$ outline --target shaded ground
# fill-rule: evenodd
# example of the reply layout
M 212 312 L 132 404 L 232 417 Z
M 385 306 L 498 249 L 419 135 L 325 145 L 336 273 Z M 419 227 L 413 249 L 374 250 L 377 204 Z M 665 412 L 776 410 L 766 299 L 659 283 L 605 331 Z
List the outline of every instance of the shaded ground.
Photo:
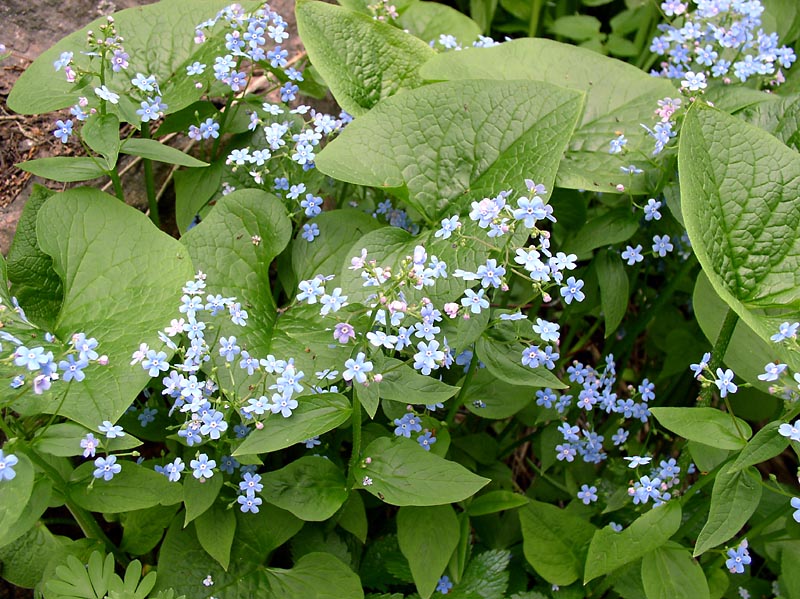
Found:
M 0 253 L 7 255 L 21 212 L 34 182 L 43 183 L 54 189 L 62 189 L 62 184 L 42 180 L 16 168 L 13 164 L 26 160 L 56 155 L 69 155 L 75 152 L 76 144 L 61 145 L 52 134 L 53 123 L 68 114 L 52 113 L 40 116 L 23 116 L 14 114 L 6 108 L 6 98 L 18 76 L 35 58 L 61 38 L 87 24 L 100 15 L 130 7 L 153 3 L 154 0 L 116 0 L 112 3 L 107 0 L 1 0 L 0 5 L 0 44 L 5 44 L 12 55 L 0 64 Z M 130 204 L 141 207 L 147 204 L 141 187 L 140 164 L 134 160 L 134 164 L 121 164 L 121 169 L 129 165 L 127 179 L 123 179 Z M 291 33 L 295 34 L 294 0 L 272 0 L 269 5 L 286 19 Z M 284 46 L 292 56 L 303 49 L 295 35 Z M 169 170 L 162 172 L 162 179 L 169 175 Z M 182 147 L 180 140 L 176 140 L 178 147 Z

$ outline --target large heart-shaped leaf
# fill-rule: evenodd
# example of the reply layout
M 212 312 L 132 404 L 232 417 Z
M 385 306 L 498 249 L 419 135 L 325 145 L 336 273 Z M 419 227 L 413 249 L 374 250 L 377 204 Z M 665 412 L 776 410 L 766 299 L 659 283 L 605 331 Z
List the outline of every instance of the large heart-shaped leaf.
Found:
M 322 521 L 332 516 L 347 500 L 348 493 L 341 470 L 329 460 L 320 456 L 307 456 L 296 460 L 283 468 L 263 475 L 264 495 L 269 502 L 292 513 L 305 521 Z
M 520 189 L 524 178 L 531 178 L 551 190 L 559 162 L 582 110 L 583 94 L 541 82 L 525 81 L 456 81 L 429 85 L 385 100 L 368 113 L 352 123 L 317 156 L 316 164 L 321 171 L 337 179 L 359 184 L 387 188 L 407 202 L 432 222 L 446 210 L 456 213 L 471 200 L 479 200 L 509 188 Z
M 288 244 L 291 234 L 291 225 L 283 204 L 274 195 L 258 190 L 248 189 L 234 192 L 223 198 L 203 222 L 189 231 L 182 239 L 197 269 L 206 273 L 209 292 L 236 297 L 248 314 L 247 326 L 242 327 L 225 320 L 220 322 L 220 336 L 236 336 L 240 346 L 257 358 L 265 357 L 270 348 L 277 311 L 272 292 L 269 270 L 270 263 Z M 246 371 L 234 367 L 233 372 L 239 389 L 243 391 L 248 383 Z M 222 366 L 225 360 L 214 350 L 211 355 Z
M 708 106 L 696 105 L 687 116 L 681 136 L 679 159 L 682 211 L 689 236 L 698 259 L 716 292 L 759 336 L 767 340 L 784 320 L 796 318 L 800 302 L 800 214 L 796 200 L 800 192 L 800 157 L 766 132 Z
M 425 79 L 439 81 L 465 79 L 510 80 L 529 80 L 546 82 L 587 93 L 586 105 L 581 122 L 570 141 L 566 156 L 559 167 L 557 186 L 576 189 L 590 189 L 614 193 L 617 183 L 624 183 L 630 192 L 645 193 L 649 185 L 660 176 L 658 170 L 649 160 L 653 146 L 652 139 L 644 133 L 641 124 L 652 124 L 658 99 L 678 94 L 673 84 L 666 80 L 652 77 L 630 64 L 604 56 L 591 50 L 540 38 L 513 40 L 495 47 L 438 55 L 423 66 L 420 72 Z M 609 143 L 620 131 L 628 137 L 627 154 L 609 154 Z M 620 172 L 620 167 L 635 164 L 647 172 L 630 180 Z
M 379 22 L 367 15 L 344 8 L 324 3 L 301 0 L 297 4 L 296 12 L 299 33 L 313 64 L 317 68 L 342 108 L 356 116 L 364 114 L 380 100 L 405 89 L 417 88 L 423 82 L 417 73 L 418 68 L 435 53 L 425 42 L 386 23 Z
M 150 377 L 141 367 L 129 365 L 131 353 L 142 343 L 160 347 L 157 332 L 169 323 L 179 303 L 182 285 L 192 277 L 192 266 L 187 252 L 179 243 L 156 228 L 145 215 L 97 189 L 77 188 L 53 196 L 39 209 L 36 228 L 39 248 L 52 259 L 53 268 L 63 283 L 63 300 L 52 332 L 63 341 L 68 341 L 75 332 L 83 332 L 99 341 L 98 351 L 110 358 L 107 366 L 93 364 L 85 369 L 86 380 L 68 385 L 54 384 L 50 390 L 41 395 L 30 393 L 17 402 L 16 409 L 27 414 L 57 412 L 92 429 L 105 419 L 116 421 L 128 407 Z

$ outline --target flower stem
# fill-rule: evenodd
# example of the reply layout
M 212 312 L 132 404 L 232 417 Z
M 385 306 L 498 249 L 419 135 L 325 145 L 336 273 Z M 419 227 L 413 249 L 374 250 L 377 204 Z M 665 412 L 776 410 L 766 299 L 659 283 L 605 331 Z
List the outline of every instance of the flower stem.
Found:
M 150 220 L 158 227 L 160 227 L 160 223 L 158 211 L 158 207 L 155 190 L 155 185 L 153 171 L 152 160 L 145 158 L 143 160 L 146 192 L 148 203 Z M 143 138 L 147 139 L 151 138 L 149 123 L 143 121 L 141 130 Z
M 724 357 L 733 334 L 739 318 L 735 311 L 729 308 L 712 351 L 711 360 L 709 364 L 709 370 L 713 373 L 722 365 Z M 701 391 L 698 401 L 698 405 L 703 406 L 710 406 L 713 389 L 712 385 L 707 385 Z

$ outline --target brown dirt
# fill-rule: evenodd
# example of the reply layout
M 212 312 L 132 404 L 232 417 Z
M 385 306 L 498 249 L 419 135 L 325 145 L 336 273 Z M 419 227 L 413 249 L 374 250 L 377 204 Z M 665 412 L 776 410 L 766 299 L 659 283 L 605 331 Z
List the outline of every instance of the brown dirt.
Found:
M 13 164 L 26 160 L 57 155 L 69 155 L 77 151 L 73 146 L 63 145 L 52 135 L 52 122 L 67 115 L 67 111 L 37 116 L 23 116 L 12 113 L 6 106 L 6 99 L 17 78 L 32 61 L 56 41 L 87 24 L 100 15 L 108 12 L 109 0 L 4 0 L 0 5 L 0 43 L 5 44 L 12 55 L 0 64 L 0 183 L 0 253 L 7 255 L 22 210 L 34 182 L 45 184 L 54 189 L 63 189 L 62 184 L 42 180 L 16 168 Z M 143 189 L 134 191 L 141 186 L 140 164 L 134 163 L 123 180 L 126 190 L 134 190 L 127 202 L 142 209 L 146 203 Z M 272 0 L 269 5 L 287 20 L 290 32 L 295 33 L 294 0 Z M 152 3 L 156 0 L 114 0 L 116 10 Z M 284 46 L 293 57 L 303 48 L 295 35 Z M 169 170 L 161 170 L 162 182 L 170 174 Z M 179 147 L 183 145 L 183 140 L 177 139 Z M 162 184 L 157 181 L 157 189 Z

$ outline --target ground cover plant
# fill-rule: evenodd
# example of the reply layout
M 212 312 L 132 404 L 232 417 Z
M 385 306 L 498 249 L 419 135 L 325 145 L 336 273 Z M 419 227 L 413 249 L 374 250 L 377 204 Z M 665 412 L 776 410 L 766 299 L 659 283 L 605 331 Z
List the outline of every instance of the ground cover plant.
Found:
M 307 52 L 293 57 L 280 46 L 295 32 L 266 3 L 167 0 L 102 18 L 59 42 L 23 73 L 8 99 L 8 108 L 27 115 L 58 111 L 52 134 L 78 154 L 27 161 L 18 167 L 56 183 L 33 187 L 7 259 L 0 261 L 0 423 L 0 576 L 43 597 L 457 598 L 462 599 L 800 597 L 800 357 L 797 336 L 800 318 L 800 80 L 792 46 L 800 35 L 800 10 L 792 1 L 725 0 L 555 3 L 474 0 L 462 10 L 424 0 L 297 2 L 297 28 Z M 126 204 L 120 157 L 142 159 L 147 215 Z M 171 164 L 175 230 L 160 222 L 153 162 Z M 95 186 L 62 184 L 108 181 L 113 197 Z M 169 144 L 178 134 L 191 142 L 185 152 Z M 320 109 L 328 91 L 339 106 Z

